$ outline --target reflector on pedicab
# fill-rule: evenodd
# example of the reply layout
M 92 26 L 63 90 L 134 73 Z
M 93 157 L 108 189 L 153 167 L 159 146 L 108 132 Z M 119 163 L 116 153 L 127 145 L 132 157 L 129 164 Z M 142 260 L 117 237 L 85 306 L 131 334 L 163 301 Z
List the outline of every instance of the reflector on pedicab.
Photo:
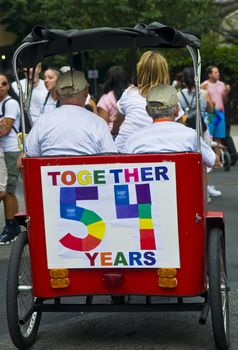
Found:
M 69 286 L 70 282 L 69 278 L 68 277 L 68 269 L 50 269 L 50 273 L 51 281 L 50 279 L 51 287 L 54 288 L 66 288 Z

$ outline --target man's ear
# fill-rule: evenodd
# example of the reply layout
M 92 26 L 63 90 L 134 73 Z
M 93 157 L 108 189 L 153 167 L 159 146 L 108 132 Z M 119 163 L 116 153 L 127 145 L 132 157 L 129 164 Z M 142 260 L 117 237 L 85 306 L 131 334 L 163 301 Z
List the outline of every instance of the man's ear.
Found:
M 178 103 L 175 109 L 174 116 L 174 120 L 178 117 L 179 113 L 179 106 Z
M 83 94 L 83 96 L 86 100 L 89 92 L 88 86 L 84 89 Z

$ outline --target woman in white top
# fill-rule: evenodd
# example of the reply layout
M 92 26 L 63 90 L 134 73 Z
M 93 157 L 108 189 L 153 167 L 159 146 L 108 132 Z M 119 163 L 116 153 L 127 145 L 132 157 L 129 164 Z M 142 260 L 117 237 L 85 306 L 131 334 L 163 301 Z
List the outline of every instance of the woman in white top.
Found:
M 0 122 L 0 146 L 3 150 L 8 176 L 6 191 L 6 193 L 3 199 L 6 224 L 0 236 L 0 245 L 9 243 L 14 240 L 15 236 L 19 233 L 19 228 L 14 218 L 15 215 L 18 210 L 18 202 L 15 193 L 16 185 L 19 174 L 19 170 L 17 167 L 17 161 L 19 154 L 17 134 L 20 126 L 20 110 L 19 105 L 16 99 L 16 95 L 11 86 L 10 81 L 7 75 L 3 73 L 0 73 L 0 111 L 1 115 Z
M 164 57 L 159 52 L 153 51 L 146 51 L 141 57 L 137 65 L 137 86 L 131 85 L 125 90 L 117 104 L 118 109 L 120 113 L 116 116 L 112 132 L 114 134 L 118 132 L 115 142 L 119 152 L 123 152 L 125 142 L 130 135 L 137 130 L 148 125 L 152 124 L 152 120 L 147 113 L 145 109 L 146 103 L 145 97 L 150 88 L 163 84 L 169 84 L 170 80 L 169 76 L 168 65 Z
M 182 108 L 185 112 L 191 110 L 196 110 L 195 91 L 194 70 L 192 67 L 184 68 L 183 75 L 183 81 L 185 86 L 182 90 L 178 92 L 178 97 Z M 214 110 L 214 105 L 211 100 L 206 90 L 200 89 L 200 106 L 202 121 L 202 128 L 204 133 L 207 129 L 204 119 L 205 113 L 206 111 L 210 113 Z M 189 118 L 185 121 L 185 125 L 191 127 L 195 129 L 196 127 L 196 121 L 194 117 L 190 122 Z
M 57 107 L 58 107 L 59 103 L 56 91 L 56 83 L 61 73 L 57 69 L 53 68 L 49 68 L 45 71 L 44 76 L 44 84 L 48 91 L 48 93 L 43 104 L 41 108 L 41 114 L 48 112 L 49 112 Z

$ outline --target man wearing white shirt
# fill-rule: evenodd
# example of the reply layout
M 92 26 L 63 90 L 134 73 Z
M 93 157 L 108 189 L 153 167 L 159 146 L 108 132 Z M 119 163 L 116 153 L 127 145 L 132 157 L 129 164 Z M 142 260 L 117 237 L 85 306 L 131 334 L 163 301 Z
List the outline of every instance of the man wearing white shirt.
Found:
M 44 81 L 39 78 L 39 75 L 41 71 L 42 67 L 40 62 L 36 67 L 35 69 L 33 87 L 30 101 L 29 114 L 33 124 L 34 124 L 40 115 L 41 113 L 41 108 L 45 101 L 48 91 L 45 86 Z M 25 95 L 28 89 L 28 85 L 31 85 L 32 76 L 33 70 L 31 67 L 29 70 L 29 75 L 28 79 L 24 79 L 20 80 L 21 85 L 22 85 L 23 92 Z M 16 93 L 19 94 L 19 91 L 16 82 L 12 82 L 12 86 Z M 27 73 L 27 69 L 24 69 L 24 72 Z
M 107 124 L 102 118 L 84 108 L 86 99 L 88 94 L 88 84 L 82 72 L 74 70 L 65 73 L 57 80 L 56 90 L 59 96 L 60 103 L 60 107 L 50 112 L 41 115 L 41 116 L 35 124 L 29 134 L 27 140 L 28 155 L 33 157 L 59 155 L 86 155 L 111 152 L 118 152 L 114 143 Z
M 153 120 L 153 124 L 133 133 L 126 142 L 125 147 L 125 152 L 130 153 L 163 152 L 184 152 L 188 151 L 193 152 L 197 152 L 197 142 L 195 130 L 189 128 L 182 124 L 175 122 L 175 118 L 178 116 L 179 110 L 177 92 L 175 88 L 166 84 L 160 84 L 162 85 L 150 89 L 146 98 L 147 104 L 146 109 L 148 114 Z M 201 151 L 204 164 L 211 168 L 214 164 L 215 160 L 215 154 L 213 151 L 201 138 Z

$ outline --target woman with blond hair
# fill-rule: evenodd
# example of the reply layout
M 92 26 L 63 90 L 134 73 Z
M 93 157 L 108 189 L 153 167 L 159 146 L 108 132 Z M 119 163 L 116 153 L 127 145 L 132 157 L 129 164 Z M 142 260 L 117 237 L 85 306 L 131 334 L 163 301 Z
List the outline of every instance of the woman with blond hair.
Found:
M 163 84 L 169 84 L 170 80 L 167 61 L 165 59 L 162 55 L 155 51 L 146 51 L 141 57 L 137 65 L 137 86 L 133 85 L 130 86 L 125 90 L 117 104 L 119 112 L 116 117 L 116 121 L 114 123 L 112 132 L 113 134 L 118 133 L 115 142 L 119 152 L 123 152 L 125 142 L 129 136 L 135 131 L 152 123 L 152 120 L 147 113 L 145 108 L 146 106 L 146 95 L 150 88 Z

